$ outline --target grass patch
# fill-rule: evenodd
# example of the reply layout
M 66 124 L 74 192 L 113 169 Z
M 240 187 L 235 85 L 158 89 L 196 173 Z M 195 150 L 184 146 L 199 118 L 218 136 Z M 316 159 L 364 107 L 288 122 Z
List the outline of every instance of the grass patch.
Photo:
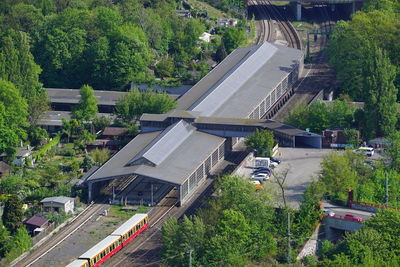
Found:
M 127 220 L 135 214 L 140 213 L 147 213 L 147 212 L 149 209 L 149 207 L 142 206 L 138 206 L 137 210 L 125 210 L 121 209 L 124 207 L 120 206 L 114 205 L 110 208 L 108 215 L 109 213 L 109 216 L 124 220 Z
M 229 16 L 225 13 L 217 9 L 206 3 L 196 0 L 189 0 L 189 3 L 193 8 L 201 10 L 207 10 L 207 13 L 210 18 L 215 19 L 224 17 L 228 17 Z

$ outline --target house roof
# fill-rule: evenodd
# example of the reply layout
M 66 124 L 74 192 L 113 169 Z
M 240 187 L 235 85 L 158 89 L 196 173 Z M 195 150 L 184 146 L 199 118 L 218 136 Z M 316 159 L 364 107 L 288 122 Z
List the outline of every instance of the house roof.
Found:
M 73 198 L 62 196 L 58 196 L 56 197 L 48 197 L 42 200 L 41 203 L 46 203 L 50 202 L 55 203 L 59 203 L 64 204 L 72 200 L 74 200 Z
M 103 132 L 102 135 L 105 136 L 120 136 L 125 134 L 128 130 L 127 128 L 119 127 L 106 127 Z
M 2 161 L 0 161 L 0 173 L 2 173 L 6 172 L 11 169 L 11 166 L 6 163 Z
M 41 227 L 46 224 L 47 224 L 49 220 L 45 218 L 43 218 L 35 215 L 24 221 L 24 224 L 27 224 L 39 227 Z

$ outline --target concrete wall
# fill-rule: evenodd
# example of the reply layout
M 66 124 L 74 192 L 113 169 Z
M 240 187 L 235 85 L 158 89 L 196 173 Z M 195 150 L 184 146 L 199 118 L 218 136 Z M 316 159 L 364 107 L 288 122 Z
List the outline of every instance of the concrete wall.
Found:
M 360 229 L 363 225 L 364 224 L 354 221 L 350 221 L 337 218 L 333 217 L 325 217 L 323 223 L 326 236 L 327 240 L 333 239 L 332 237 L 334 234 L 334 229 L 341 230 L 349 232 L 353 232 Z

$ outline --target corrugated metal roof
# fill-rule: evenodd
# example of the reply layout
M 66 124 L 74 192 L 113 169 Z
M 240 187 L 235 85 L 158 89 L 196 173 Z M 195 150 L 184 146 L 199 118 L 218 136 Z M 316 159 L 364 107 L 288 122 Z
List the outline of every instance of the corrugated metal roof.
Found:
M 142 220 L 147 217 L 147 214 L 136 214 L 129 219 L 129 220 L 124 223 L 118 228 L 113 232 L 112 231 L 111 235 L 122 235 L 129 231 L 132 227 Z
M 108 236 L 94 246 L 79 257 L 79 259 L 90 259 L 92 258 L 102 251 L 102 250 L 116 241 L 121 237 L 119 236 Z
M 210 116 L 240 89 L 248 80 L 252 78 L 261 67 L 268 62 L 278 49 L 268 43 L 264 43 L 255 50 L 244 60 L 239 63 L 234 69 L 225 76 L 223 81 L 209 90 L 205 95 L 194 103 L 190 108 L 190 110 L 201 112 L 202 116 Z
M 299 50 L 268 43 L 237 49 L 208 74 L 204 77 L 184 95 L 178 100 L 177 109 L 188 109 L 202 111 L 202 116 L 207 116 L 227 118 L 247 118 L 252 111 L 284 78 L 288 76 L 292 69 L 298 65 L 303 56 L 303 52 Z
M 70 201 L 73 201 L 74 199 L 69 197 L 61 196 L 58 196 L 54 197 L 48 197 L 42 200 L 41 203 L 50 202 L 60 203 L 64 204 Z
M 184 140 L 179 140 L 179 146 L 166 146 L 161 149 L 168 149 L 166 157 L 162 157 L 162 161 L 158 161 L 161 157 L 156 156 L 157 162 L 161 162 L 157 166 L 139 165 L 129 166 L 132 157 L 139 158 L 138 155 L 143 155 L 142 151 L 147 146 L 153 147 L 149 144 L 157 143 L 155 139 L 161 140 L 162 131 L 157 132 L 143 133 L 138 135 L 119 152 L 116 154 L 93 174 L 86 180 L 89 182 L 101 179 L 108 179 L 116 177 L 120 177 L 130 175 L 140 175 L 179 185 L 184 182 L 187 177 L 217 148 L 226 140 L 223 138 L 198 131 L 192 126 L 190 126 L 190 133 L 187 137 L 185 132 Z M 151 153 L 162 153 L 156 149 Z M 188 125 L 185 121 L 179 125 Z M 170 133 L 175 135 L 175 130 Z
M 47 88 L 47 93 L 49 98 L 52 103 L 67 103 L 74 104 L 79 103 L 81 97 L 80 93 L 80 89 L 71 89 L 51 88 Z M 117 101 L 129 92 L 111 91 L 107 91 L 95 90 L 94 92 L 98 102 L 97 105 L 115 105 L 116 101 Z
M 47 224 L 49 220 L 48 219 L 37 216 L 36 217 L 35 215 L 31 217 L 25 221 L 24 220 L 24 224 L 27 224 L 39 227 L 41 227 L 46 224 Z
M 151 162 L 155 165 L 159 165 L 183 142 L 197 129 L 184 121 L 182 120 L 170 126 L 158 136 L 127 164 L 131 166 L 136 164 L 139 159 L 143 158 Z

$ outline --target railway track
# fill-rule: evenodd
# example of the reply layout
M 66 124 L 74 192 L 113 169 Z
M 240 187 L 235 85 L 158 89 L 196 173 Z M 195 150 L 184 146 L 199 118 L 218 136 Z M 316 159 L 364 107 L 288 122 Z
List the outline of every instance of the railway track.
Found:
M 93 216 L 98 215 L 102 211 L 108 208 L 110 206 L 106 204 L 90 204 L 86 209 L 71 221 L 63 228 L 62 228 L 60 233 L 52 236 L 47 240 L 18 261 L 14 261 L 10 266 L 20 266 L 29 267 L 29 266 L 36 267 L 35 263 L 48 253 L 58 246 L 61 243 L 80 228 L 82 226 L 88 222 Z

